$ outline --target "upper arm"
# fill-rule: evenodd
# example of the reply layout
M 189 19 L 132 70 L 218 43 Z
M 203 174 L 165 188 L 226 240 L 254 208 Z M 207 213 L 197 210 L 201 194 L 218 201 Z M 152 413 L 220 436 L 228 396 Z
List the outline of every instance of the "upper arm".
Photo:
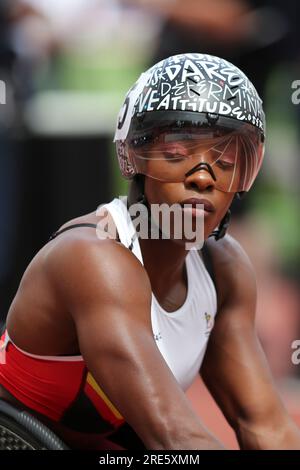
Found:
M 147 447 L 160 448 L 168 443 L 168 438 L 176 428 L 184 430 L 189 428 L 201 430 L 200 424 L 196 419 L 187 399 L 181 390 L 159 351 L 153 337 L 151 323 L 151 286 L 147 275 L 143 267 L 135 257 L 124 247 L 110 240 L 98 241 L 94 243 L 76 242 L 72 244 L 57 257 L 53 267 L 55 274 L 55 281 L 65 304 L 69 310 L 76 326 L 80 350 L 90 372 L 113 404 L 141 438 Z
M 238 243 L 230 237 L 226 238 L 216 249 L 219 251 L 215 254 L 215 270 L 220 302 L 214 328 L 210 338 L 206 354 L 201 371 L 204 380 L 230 423 L 234 428 L 238 428 L 242 421 L 258 426 L 271 419 L 280 419 L 284 413 L 283 406 L 275 389 L 266 360 L 255 331 L 256 289 L 256 280 L 251 264 L 247 256 Z

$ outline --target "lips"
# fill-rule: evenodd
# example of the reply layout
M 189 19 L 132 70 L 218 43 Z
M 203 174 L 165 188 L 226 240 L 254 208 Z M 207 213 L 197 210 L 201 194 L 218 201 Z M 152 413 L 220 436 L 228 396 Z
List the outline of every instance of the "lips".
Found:
M 204 208 L 205 211 L 209 212 L 213 212 L 215 211 L 215 207 L 214 206 L 209 200 L 201 198 L 190 198 L 181 202 L 180 205 L 183 207 L 188 204 L 192 206 L 194 208 L 196 208 L 197 204 L 203 204 Z

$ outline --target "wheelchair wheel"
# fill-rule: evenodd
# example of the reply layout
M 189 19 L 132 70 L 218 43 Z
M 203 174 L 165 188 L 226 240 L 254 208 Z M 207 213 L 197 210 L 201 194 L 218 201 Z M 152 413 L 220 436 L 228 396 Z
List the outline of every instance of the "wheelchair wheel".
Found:
M 54 434 L 51 430 L 28 412 L 22 411 L 0 399 L 0 450 L 67 450 L 69 449 L 59 437 Z
M 12 420 L 11 418 L 0 415 L 0 450 L 46 450 L 41 443 L 26 432 L 23 427 Z

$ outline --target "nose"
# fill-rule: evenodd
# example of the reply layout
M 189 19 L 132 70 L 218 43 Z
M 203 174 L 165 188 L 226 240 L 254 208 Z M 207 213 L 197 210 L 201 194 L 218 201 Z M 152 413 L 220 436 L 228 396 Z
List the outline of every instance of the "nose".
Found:
M 201 191 L 208 190 L 206 189 L 212 190 L 215 186 L 216 178 L 212 168 L 208 163 L 201 162 L 190 170 L 185 174 L 185 185 L 191 188 L 195 188 Z

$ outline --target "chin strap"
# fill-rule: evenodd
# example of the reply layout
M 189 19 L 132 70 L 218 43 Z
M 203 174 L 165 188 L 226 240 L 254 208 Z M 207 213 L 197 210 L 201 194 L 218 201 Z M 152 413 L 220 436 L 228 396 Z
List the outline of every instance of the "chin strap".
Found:
M 210 237 L 215 237 L 216 241 L 224 237 L 229 226 L 230 221 L 231 217 L 231 212 L 229 209 L 221 221 L 218 228 L 212 232 L 209 236 Z M 240 191 L 235 194 L 235 198 L 239 200 L 240 200 L 245 197 L 246 191 Z
M 231 215 L 231 213 L 229 209 L 221 221 L 219 225 L 218 229 L 214 230 L 209 236 L 210 237 L 214 236 L 217 241 L 225 236 L 227 230 L 229 226 Z

